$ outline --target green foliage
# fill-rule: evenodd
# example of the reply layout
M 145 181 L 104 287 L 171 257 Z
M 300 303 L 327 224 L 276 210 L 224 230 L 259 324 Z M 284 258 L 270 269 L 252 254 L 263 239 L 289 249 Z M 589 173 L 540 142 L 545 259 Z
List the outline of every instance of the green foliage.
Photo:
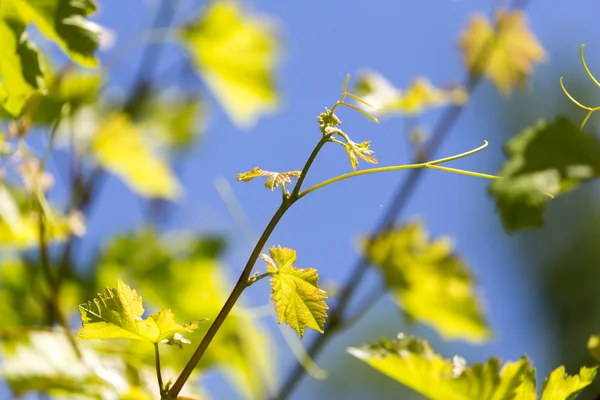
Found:
M 274 191 L 276 187 L 280 186 L 284 188 L 285 184 L 290 184 L 292 178 L 298 178 L 301 173 L 300 171 L 276 172 L 264 171 L 258 167 L 254 167 L 251 171 L 241 173 L 237 175 L 237 180 L 240 181 L 248 182 L 257 177 L 262 177 L 267 178 L 264 186 L 273 191 Z
M 79 306 L 82 323 L 82 327 L 77 334 L 77 339 L 109 339 L 124 338 L 148 341 L 152 343 L 164 343 L 171 344 L 190 343 L 185 339 L 180 335 L 198 329 L 198 323 L 194 322 L 183 325 L 177 324 L 174 320 L 174 315 L 168 308 L 142 319 L 144 311 L 142 304 L 142 298 L 128 286 L 119 280 L 116 288 L 107 288 L 105 293 L 100 293 L 93 300 Z
M 115 238 L 105 251 L 99 267 L 100 284 L 109 284 L 119 277 L 133 283 L 144 295 L 146 302 L 156 308 L 171 307 L 182 320 L 193 320 L 206 316 L 210 322 L 201 324 L 195 332 L 186 335 L 192 343 L 199 343 L 209 325 L 215 318 L 226 299 L 230 287 L 222 264 L 217 261 L 223 247 L 222 239 L 206 237 L 200 237 L 182 233 L 160 236 L 152 229 L 145 229 L 134 233 Z M 238 389 L 241 394 L 249 398 L 264 398 L 270 382 L 266 377 L 273 376 L 271 340 L 267 332 L 242 308 L 238 308 L 234 315 L 229 316 L 211 346 L 211 350 L 202 361 L 199 371 L 206 371 L 217 366 L 228 374 L 230 384 Z M 167 348 L 161 351 L 161 364 L 176 371 L 180 370 L 191 354 L 191 345 L 183 349 Z M 151 355 L 143 353 L 136 356 L 152 360 Z
M 502 365 L 498 359 L 491 358 L 485 363 L 479 363 L 467 368 L 465 360 L 456 355 L 452 360 L 446 359 L 435 353 L 428 343 L 423 340 L 399 334 L 397 339 L 391 341 L 383 340 L 378 343 L 357 348 L 351 347 L 348 351 L 374 368 L 430 399 L 439 400 L 493 400 L 536 399 L 535 372 L 526 356 L 515 362 L 508 362 Z M 573 399 L 578 393 L 592 382 L 596 374 L 596 367 L 590 368 L 583 367 L 578 375 L 572 376 L 565 375 L 564 367 L 559 367 L 551 374 L 542 387 L 542 400 L 562 400 Z
M 384 278 L 386 286 L 396 302 L 404 311 L 409 318 L 431 326 L 447 339 L 463 339 L 475 342 L 487 341 L 491 334 L 479 301 L 475 293 L 473 277 L 464 261 L 452 252 L 452 245 L 447 239 L 429 240 L 422 224 L 418 222 L 413 223 L 393 229 L 376 238 L 369 246 L 369 258 L 380 270 Z
M 271 277 L 271 284 L 272 298 L 280 323 L 284 321 L 297 332 L 302 339 L 306 327 L 313 329 L 323 333 L 325 323 L 327 306 L 324 299 L 328 297 L 325 292 L 318 287 L 318 277 L 317 270 L 313 268 L 301 269 L 294 267 L 293 264 L 296 260 L 296 253 L 293 249 L 278 247 L 270 248 L 270 257 L 263 253 L 262 258 L 267 264 L 267 270 Z
M 201 75 L 234 123 L 243 128 L 251 127 L 262 113 L 274 110 L 278 102 L 278 97 L 275 87 L 273 71 L 276 64 L 278 41 L 265 21 L 245 15 L 237 2 L 228 0 L 212 2 L 199 19 L 181 31 L 182 39 L 190 52 Z
M 506 144 L 506 152 L 509 159 L 500 172 L 501 179 L 492 183 L 489 191 L 496 199 L 496 203 L 504 227 L 510 231 L 527 228 L 537 228 L 543 225 L 543 213 L 547 207 L 548 199 L 547 193 L 560 194 L 575 187 L 582 181 L 600 176 L 600 143 L 594 135 L 579 130 L 578 126 L 564 118 L 558 118 L 549 124 L 541 122 L 534 127 L 525 130 Z

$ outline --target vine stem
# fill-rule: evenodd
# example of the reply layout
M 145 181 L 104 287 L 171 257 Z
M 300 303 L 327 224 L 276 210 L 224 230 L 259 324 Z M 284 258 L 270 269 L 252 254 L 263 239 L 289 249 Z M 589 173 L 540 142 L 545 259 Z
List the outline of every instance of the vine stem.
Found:
M 290 196 L 284 197 L 281 204 L 273 216 L 258 240 L 240 276 L 228 298 L 217 316 L 181 373 L 173 385 L 166 394 L 169 399 L 176 399 L 184 385 L 203 356 L 206 350 L 224 322 L 243 292 L 249 285 L 249 279 L 253 268 L 261 252 L 270 236 L 285 213 L 299 198 L 300 189 L 309 170 L 321 149 L 328 142 L 331 135 L 324 135 L 315 147 L 306 162 Z
M 161 369 L 160 358 L 159 349 L 159 345 L 158 343 L 154 343 L 155 363 L 157 379 L 158 384 L 160 393 L 162 398 L 164 393 L 164 389 L 162 376 Z

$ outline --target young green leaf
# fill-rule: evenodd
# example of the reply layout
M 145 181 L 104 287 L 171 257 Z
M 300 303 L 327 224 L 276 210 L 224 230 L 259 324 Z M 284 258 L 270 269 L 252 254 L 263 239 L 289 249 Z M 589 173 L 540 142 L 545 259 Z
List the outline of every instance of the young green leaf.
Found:
M 94 55 L 98 47 L 102 30 L 98 25 L 86 18 L 96 11 L 97 6 L 93 0 L 49 0 L 42 2 L 31 0 L 11 0 L 12 5 L 25 24 L 34 23 L 43 34 L 58 44 L 68 55 L 74 61 L 85 67 L 96 67 L 98 62 Z
M 525 357 L 516 362 L 505 363 L 502 367 L 499 359 L 491 358 L 486 362 L 467 367 L 465 360 L 457 356 L 452 359 L 445 359 L 435 353 L 427 342 L 423 340 L 399 334 L 397 339 L 391 341 L 383 340 L 378 343 L 357 348 L 351 347 L 348 352 L 383 373 L 430 399 L 439 400 L 512 400 L 517 391 L 523 392 L 522 385 L 530 385 L 528 372 L 532 370 L 530 363 Z
M 523 87 L 535 64 L 545 59 L 545 51 L 527 25 L 525 14 L 521 11 L 513 11 L 499 10 L 495 17 L 495 27 L 483 15 L 474 15 L 460 40 L 460 45 L 466 67 L 475 74 L 484 74 L 494 83 L 501 92 L 509 94 L 514 86 Z
M 491 334 L 474 287 L 474 280 L 465 262 L 453 253 L 451 244 L 445 239 L 430 241 L 422 224 L 417 221 L 407 225 L 390 230 L 372 242 L 368 257 L 379 269 L 383 275 L 386 286 L 396 302 L 410 318 L 431 326 L 447 339 L 463 339 L 474 342 L 481 342 L 487 340 Z
M 181 33 L 186 46 L 191 53 L 201 76 L 213 92 L 233 122 L 240 127 L 247 128 L 253 125 L 261 114 L 275 109 L 278 100 L 273 74 L 277 59 L 276 53 L 278 42 L 274 34 L 265 21 L 245 16 L 237 2 L 227 1 L 212 2 L 198 21 L 184 28 Z
M 175 335 L 180 335 L 186 332 L 191 332 L 198 328 L 198 323 L 194 322 L 184 325 L 180 325 L 175 322 L 173 313 L 169 309 L 165 309 L 142 320 L 142 315 L 144 311 L 142 304 L 142 299 L 135 291 L 119 280 L 116 288 L 107 288 L 105 293 L 99 293 L 97 298 L 79 306 L 81 315 L 82 327 L 77 334 L 77 339 L 105 339 L 124 338 L 148 341 L 154 343 L 165 342 L 171 344 L 183 344 L 182 338 L 174 339 Z
M 263 170 L 258 167 L 255 167 L 251 170 L 237 175 L 237 180 L 240 181 L 248 182 L 257 177 L 263 177 L 267 178 L 264 186 L 273 191 L 279 186 L 283 186 L 292 182 L 291 179 L 300 177 L 301 171 L 276 172 L 272 172 Z
M 496 199 L 496 205 L 505 228 L 509 231 L 526 228 L 535 228 L 543 225 L 543 214 L 549 200 L 546 193 L 559 194 L 575 187 L 582 181 L 600 176 L 600 143 L 594 135 L 581 131 L 577 125 L 565 118 L 560 117 L 550 123 L 540 123 L 525 130 L 507 143 L 505 150 L 509 158 L 499 173 L 502 179 L 493 182 L 490 186 L 490 192 Z
M 570 400 L 575 398 L 582 390 L 593 382 L 597 372 L 597 367 L 587 368 L 589 367 L 581 367 L 578 375 L 570 376 L 566 374 L 564 366 L 561 366 L 553 371 L 543 384 L 541 400 Z
M 346 150 L 353 169 L 355 171 L 358 164 L 358 159 L 359 157 L 369 163 L 374 164 L 378 164 L 378 161 L 373 154 L 375 152 L 369 148 L 370 144 L 370 141 L 365 141 L 360 143 L 356 143 L 351 140 L 348 140 L 345 145 Z
M 0 106 L 13 117 L 18 117 L 27 101 L 35 92 L 45 90 L 44 78 L 44 72 L 40 53 L 35 45 L 29 41 L 24 24 L 14 19 L 3 19 L 0 12 L 0 43 L 2 43 L 2 50 L 0 54 Z
M 152 150 L 151 145 L 137 126 L 132 123 L 125 114 L 113 114 L 106 118 L 92 139 L 92 150 L 101 165 L 121 178 L 135 191 L 142 195 L 152 197 L 160 197 L 171 200 L 175 200 L 181 195 L 181 187 L 166 161 Z
M 284 321 L 297 332 L 302 339 L 306 327 L 316 330 L 322 333 L 324 328 L 327 306 L 324 299 L 328 297 L 325 292 L 318 287 L 318 274 L 315 268 L 300 269 L 293 266 L 296 259 L 296 250 L 279 246 L 270 248 L 270 257 L 263 253 L 262 258 L 267 264 L 267 270 L 271 275 L 271 282 L 272 298 L 280 323 Z

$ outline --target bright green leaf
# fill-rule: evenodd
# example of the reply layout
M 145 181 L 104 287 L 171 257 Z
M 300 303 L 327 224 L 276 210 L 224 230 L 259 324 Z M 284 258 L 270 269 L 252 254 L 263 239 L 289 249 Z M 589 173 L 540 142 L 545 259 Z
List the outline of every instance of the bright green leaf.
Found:
M 254 167 L 252 170 L 242 173 L 237 174 L 237 180 L 240 181 L 248 182 L 255 178 L 260 177 L 267 178 L 265 182 L 265 186 L 272 191 L 274 191 L 276 187 L 292 183 L 291 178 L 297 178 L 301 175 L 301 171 L 276 172 L 272 172 L 263 170 L 258 167 Z
M 199 315 L 213 320 L 220 311 L 230 292 L 232 286 L 224 274 L 227 268 L 218 261 L 224 243 L 219 239 L 184 233 L 174 233 L 160 236 L 149 228 L 138 232 L 124 235 L 115 239 L 104 253 L 104 257 L 98 269 L 100 282 L 109 284 L 119 277 L 134 283 L 145 294 L 144 301 L 156 308 L 172 307 L 183 320 L 197 319 Z M 227 373 L 229 383 L 247 398 L 266 398 L 275 373 L 272 364 L 273 351 L 272 340 L 260 323 L 244 310 L 243 303 L 238 302 L 234 311 L 226 320 L 212 342 L 197 371 L 202 372 L 218 368 Z M 192 345 L 180 350 L 172 346 L 161 349 L 161 363 L 177 372 L 181 370 L 193 352 Z M 200 341 L 208 328 L 209 324 L 201 324 L 198 330 L 185 336 L 195 343 Z M 153 355 L 148 354 L 150 363 Z
M 279 246 L 270 248 L 270 257 L 263 254 L 262 258 L 267 264 L 267 270 L 271 275 L 271 282 L 272 298 L 280 323 L 284 321 L 297 332 L 302 339 L 306 327 L 316 330 L 322 333 L 324 328 L 327 306 L 324 299 L 328 297 L 325 292 L 318 287 L 318 275 L 316 269 L 312 268 L 302 269 L 296 268 L 292 265 L 296 260 L 296 254 L 295 250 Z
M 597 367 L 590 368 L 586 367 L 581 368 L 578 375 L 570 376 L 565 373 L 565 368 L 562 366 L 553 371 L 543 384 L 541 400 L 572 400 L 586 387 L 592 383 L 596 375 Z
M 362 360 L 374 368 L 430 399 L 439 400 L 512 400 L 515 393 L 523 392 L 522 385 L 529 385 L 531 366 L 528 360 L 524 357 L 518 361 L 506 363 L 501 369 L 500 361 L 492 357 L 485 363 L 481 363 L 468 367 L 462 358 L 455 356 L 452 360 L 446 359 L 435 353 L 426 341 L 400 334 L 397 339 L 390 341 L 383 340 L 376 344 L 357 348 L 348 348 L 349 353 Z
M 275 87 L 273 74 L 277 59 L 276 53 L 278 42 L 268 24 L 264 21 L 244 15 L 238 3 L 233 1 L 217 1 L 211 3 L 198 21 L 182 30 L 182 37 L 203 79 L 213 92 L 233 122 L 240 127 L 247 128 L 254 124 L 260 115 L 276 108 L 278 97 Z
M 107 288 L 105 293 L 99 293 L 97 298 L 79 307 L 81 313 L 82 327 L 77 334 L 77 339 L 108 339 L 123 338 L 141 340 L 158 343 L 164 340 L 172 341 L 175 335 L 194 331 L 198 326 L 197 322 L 181 326 L 175 322 L 173 313 L 169 309 L 165 309 L 142 320 L 143 309 L 141 297 L 128 286 L 119 280 L 116 288 Z
M 369 257 L 382 273 L 387 287 L 396 302 L 410 318 L 431 326 L 447 339 L 463 339 L 475 342 L 483 342 L 491 336 L 479 301 L 475 293 L 473 277 L 464 261 L 453 253 L 451 244 L 445 239 L 430 241 L 424 228 L 418 221 L 408 225 L 391 230 L 376 239 L 370 247 Z
M 48 0 L 43 2 L 32 0 L 11 0 L 13 6 L 25 24 L 34 23 L 44 35 L 55 42 L 75 61 L 85 67 L 96 67 L 98 62 L 94 55 L 98 47 L 102 29 L 96 24 L 86 18 L 96 10 L 96 3 L 92 0 Z
M 509 158 L 500 172 L 501 179 L 493 182 L 490 187 L 490 193 L 496 197 L 496 204 L 504 226 L 508 230 L 539 227 L 543 225 L 542 215 L 549 200 L 547 193 L 559 194 L 575 187 L 580 181 L 600 177 L 600 143 L 594 135 L 580 130 L 578 126 L 567 119 L 561 117 L 550 123 L 539 123 L 535 126 L 525 130 L 507 143 L 506 152 Z
M 39 51 L 35 45 L 29 41 L 24 25 L 20 21 L 13 19 L 2 19 L 2 13 L 0 13 L 0 103 L 5 110 L 14 117 L 18 117 L 27 100 L 36 92 L 44 90 L 44 83 L 43 79 L 44 73 Z
M 117 175 L 127 183 L 133 190 L 142 195 L 152 197 L 161 197 L 174 200 L 179 197 L 181 190 L 180 185 L 165 160 L 155 153 L 149 143 L 138 128 L 124 114 L 114 114 L 106 117 L 92 140 L 92 150 L 103 167 Z

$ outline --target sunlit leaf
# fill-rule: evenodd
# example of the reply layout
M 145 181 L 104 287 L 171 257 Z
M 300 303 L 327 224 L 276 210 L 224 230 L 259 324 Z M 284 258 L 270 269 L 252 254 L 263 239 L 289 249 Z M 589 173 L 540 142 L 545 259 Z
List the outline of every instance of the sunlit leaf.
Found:
M 0 41 L 1 45 L 0 58 L 0 103 L 5 110 L 14 117 L 19 116 L 27 100 L 38 91 L 42 91 L 46 88 L 43 79 L 44 71 L 37 47 L 29 41 L 24 25 L 20 21 L 13 19 L 3 19 L 0 11 Z
M 490 338 L 490 331 L 474 287 L 474 280 L 470 271 L 464 261 L 453 253 L 451 243 L 446 239 L 429 240 L 423 226 L 416 221 L 408 225 L 390 230 L 375 240 L 370 247 L 369 258 L 382 272 L 386 286 L 396 302 L 410 318 L 433 327 L 446 339 L 463 339 L 474 342 L 481 342 Z
M 316 330 L 322 333 L 324 328 L 327 306 L 324 299 L 328 297 L 325 292 L 318 287 L 318 277 L 317 270 L 313 268 L 301 269 L 294 267 L 293 264 L 296 260 L 296 254 L 295 250 L 279 246 L 270 248 L 270 257 L 263 254 L 262 258 L 267 264 L 267 270 L 271 275 L 271 281 L 272 299 L 279 318 L 279 323 L 285 322 L 298 333 L 299 337 L 303 337 L 306 327 Z
M 391 341 L 382 340 L 378 343 L 357 348 L 353 347 L 348 349 L 349 353 L 362 360 L 374 368 L 428 398 L 436 400 L 512 400 L 517 391 L 523 393 L 523 385 L 530 385 L 530 380 L 532 368 L 528 360 L 524 357 L 518 361 L 505 363 L 502 367 L 499 359 L 491 358 L 485 363 L 479 363 L 468 367 L 464 359 L 456 355 L 452 360 L 443 358 L 434 352 L 426 341 L 412 337 L 406 337 L 400 333 L 399 338 Z
M 525 14 L 521 11 L 515 10 L 511 11 L 499 10 L 495 17 L 495 26 L 487 20 L 485 16 L 479 14 L 472 17 L 470 22 L 460 38 L 460 46 L 464 56 L 464 63 L 469 70 L 476 74 L 483 74 L 493 82 L 501 92 L 508 93 L 516 86 L 523 87 L 532 71 L 534 64 L 542 61 L 546 58 L 544 50 L 528 27 Z
M 247 128 L 253 125 L 261 114 L 275 109 L 278 99 L 273 76 L 277 58 L 278 41 L 267 23 L 243 13 L 239 4 L 233 1 L 217 1 L 211 3 L 197 21 L 183 29 L 181 33 L 186 46 L 191 53 L 201 76 L 213 92 L 233 122 L 240 127 Z
M 165 160 L 153 151 L 151 144 L 147 141 L 142 132 L 124 114 L 114 114 L 107 117 L 101 125 L 92 140 L 92 150 L 103 167 L 117 175 L 127 183 L 133 190 L 142 195 L 152 197 L 161 197 L 172 200 L 178 199 L 181 191 L 180 185 Z
M 445 89 L 440 89 L 435 87 L 425 78 L 418 78 L 413 81 L 405 91 L 398 89 L 390 82 L 381 75 L 375 72 L 366 72 L 361 75 L 356 85 L 357 94 L 375 109 L 370 111 L 378 115 L 416 115 L 428 109 L 442 106 L 450 104 L 457 105 L 463 104 L 468 100 L 468 95 L 465 89 L 460 87 Z
M 34 23 L 44 35 L 55 42 L 75 61 L 84 67 L 93 67 L 99 64 L 95 56 L 102 30 L 98 25 L 86 18 L 96 10 L 96 3 L 92 0 L 48 0 L 43 2 L 32 0 L 11 0 L 13 6 L 25 24 Z
M 251 170 L 237 175 L 237 180 L 240 181 L 248 182 L 255 178 L 260 177 L 266 178 L 265 186 L 272 191 L 279 186 L 283 186 L 292 182 L 291 179 L 293 178 L 297 178 L 301 175 L 301 171 L 276 172 L 272 172 L 263 170 L 258 167 L 255 167 Z
M 0 185 L 0 247 L 4 247 L 25 248 L 39 245 L 39 208 L 31 202 L 30 194 L 14 189 L 10 189 L 5 185 Z M 51 208 L 52 218 L 46 220 L 46 239 L 50 241 L 61 241 L 65 239 L 70 232 L 68 219 L 55 210 Z
M 115 238 L 105 253 L 99 271 L 101 281 L 109 284 L 119 277 L 134 283 L 144 295 L 144 302 L 157 308 L 170 307 L 177 310 L 178 318 L 193 320 L 201 316 L 213 321 L 229 295 L 232 286 L 224 275 L 225 267 L 217 261 L 223 245 L 219 239 L 182 233 L 160 236 L 150 229 Z M 244 310 L 243 305 L 238 302 L 234 311 L 225 321 L 202 360 L 198 372 L 217 367 L 227 373 L 229 382 L 246 398 L 267 398 L 267 389 L 273 382 L 272 354 L 273 350 L 272 341 L 267 331 L 263 330 L 259 322 L 251 319 Z M 168 366 L 178 373 L 194 351 L 191 345 L 181 349 L 170 347 L 161 350 L 162 366 Z M 199 343 L 209 326 L 206 322 L 193 333 L 185 336 L 194 343 Z
M 543 225 L 543 214 L 549 200 L 547 193 L 556 195 L 576 187 L 582 180 L 600 177 L 600 143 L 594 135 L 580 130 L 578 126 L 562 117 L 548 123 L 541 122 L 534 126 L 525 130 L 507 143 L 505 150 L 509 159 L 498 174 L 503 178 L 490 184 L 490 193 L 495 196 L 497 208 L 500 214 L 503 225 L 508 230 L 539 227 Z
M 582 367 L 577 375 L 570 376 L 565 373 L 565 368 L 562 366 L 553 371 L 543 384 L 541 400 L 570 400 L 575 398 L 582 390 L 593 382 L 597 372 L 597 367 L 587 368 L 589 367 Z
M 158 343 L 164 340 L 173 341 L 174 335 L 191 332 L 199 327 L 197 322 L 184 325 L 180 325 L 175 322 L 173 313 L 169 309 L 165 309 L 142 320 L 143 309 L 141 297 L 132 289 L 121 281 L 118 281 L 117 288 L 107 288 L 105 293 L 100 293 L 94 300 L 80 306 L 82 325 L 77 334 L 77 339 L 108 339 L 123 338 L 141 340 Z M 183 343 L 180 339 L 177 343 Z
M 369 148 L 370 144 L 370 141 L 365 141 L 360 143 L 356 143 L 350 140 L 348 140 L 345 145 L 346 150 L 353 169 L 355 172 L 358 165 L 358 158 L 360 158 L 371 164 L 378 164 L 378 160 L 374 157 L 374 151 Z

